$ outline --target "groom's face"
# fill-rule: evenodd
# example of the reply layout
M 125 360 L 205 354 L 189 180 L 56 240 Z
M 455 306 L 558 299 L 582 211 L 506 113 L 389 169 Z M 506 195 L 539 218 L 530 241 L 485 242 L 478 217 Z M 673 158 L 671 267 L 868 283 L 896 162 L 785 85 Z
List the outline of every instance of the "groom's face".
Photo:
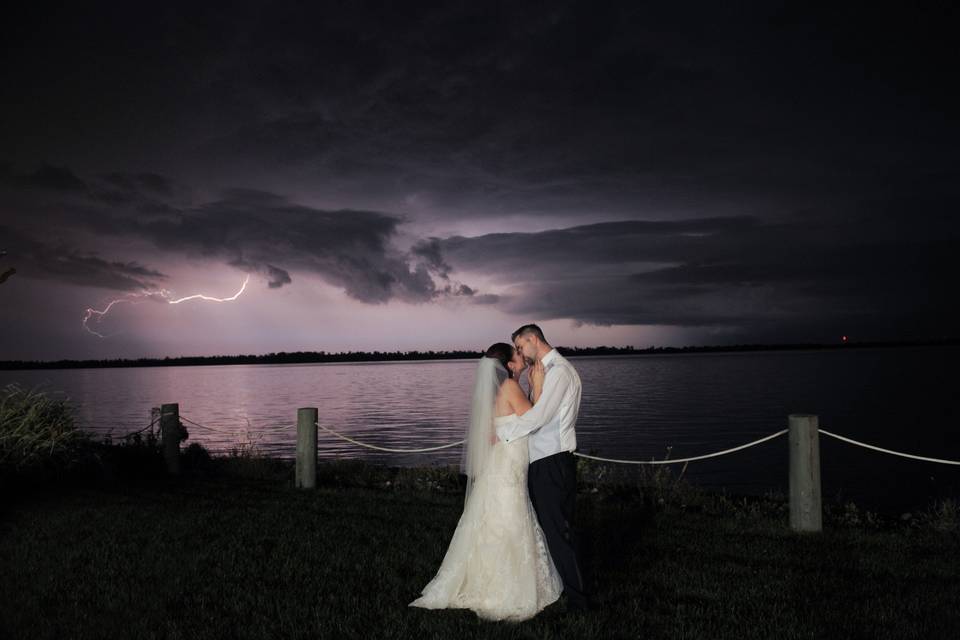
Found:
M 536 346 L 533 340 L 534 337 L 530 334 L 522 335 L 517 337 L 514 343 L 517 351 L 521 354 L 528 365 L 533 365 L 536 359 Z

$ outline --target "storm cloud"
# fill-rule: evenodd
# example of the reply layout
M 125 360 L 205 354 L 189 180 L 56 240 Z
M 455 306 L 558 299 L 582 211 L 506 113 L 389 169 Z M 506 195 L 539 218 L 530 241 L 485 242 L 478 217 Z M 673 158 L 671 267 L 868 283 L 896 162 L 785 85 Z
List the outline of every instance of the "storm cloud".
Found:
M 68 169 L 44 167 L 29 176 L 44 175 L 45 181 L 17 179 L 15 187 L 53 191 L 57 197 L 51 200 L 33 197 L 21 221 L 27 230 L 5 229 L 2 236 L 14 260 L 26 259 L 32 268 L 24 269 L 24 276 L 57 278 L 66 282 L 122 290 L 153 287 L 152 282 L 135 278 L 164 277 L 161 273 L 133 263 L 111 262 L 66 245 L 51 246 L 30 235 L 35 214 L 56 222 L 59 233 L 91 232 L 99 237 L 131 238 L 151 243 L 162 255 L 180 255 L 215 261 L 264 275 L 271 289 L 292 283 L 291 271 L 315 274 L 363 303 L 385 303 L 392 299 L 424 303 L 439 297 L 472 296 L 475 292 L 471 287 L 449 280 L 449 267 L 438 260 L 438 254 L 419 245 L 411 252 L 402 251 L 393 244 L 402 217 L 379 212 L 358 210 L 324 210 L 297 204 L 278 194 L 250 189 L 230 189 L 218 199 L 186 207 L 157 197 L 173 193 L 172 182 L 156 174 L 109 174 L 104 180 L 86 182 Z M 109 197 L 113 191 L 103 189 L 101 182 L 119 186 L 123 197 Z M 71 185 L 72 198 L 61 198 L 64 183 Z
M 852 326 L 865 334 L 880 335 L 887 332 L 915 335 L 931 332 L 947 336 L 960 318 L 960 309 L 949 293 L 954 286 L 949 275 L 958 240 L 957 232 L 948 216 L 927 215 L 923 232 L 906 230 L 919 216 L 904 212 L 888 225 L 870 225 L 868 215 L 861 215 L 859 222 L 805 214 L 767 222 L 752 216 L 664 221 L 612 222 L 534 233 L 500 233 L 470 238 L 452 237 L 437 243 L 443 258 L 456 268 L 485 273 L 504 286 L 501 304 L 513 314 L 546 319 L 563 318 L 602 325 L 657 324 L 724 329 L 739 335 L 818 335 L 825 339 Z
M 560 2 L 496 7 L 466 2 L 405 5 L 246 3 L 236 6 L 170 2 L 149 11 L 131 3 L 14 8 L 7 18 L 19 27 L 5 39 L 4 86 L 17 88 L 16 98 L 0 103 L 0 248 L 17 272 L 6 291 L 30 280 L 130 292 L 168 285 L 194 268 L 222 266 L 257 274 L 266 294 L 292 305 L 299 285 L 317 280 L 345 293 L 339 300 L 362 317 L 383 319 L 395 301 L 449 320 L 425 333 L 455 343 L 456 312 L 493 321 L 559 320 L 563 326 L 630 328 L 617 334 L 645 339 L 642 327 L 681 327 L 671 335 L 704 342 L 833 340 L 839 331 L 870 339 L 955 336 L 960 322 L 949 276 L 959 245 L 960 174 L 956 167 L 958 94 L 952 90 L 958 60 L 951 7 L 821 6 L 793 2 L 668 4 Z M 23 313 L 45 294 L 20 291 Z M 323 337 L 347 347 L 355 322 L 337 337 Z M 578 333 L 586 345 L 602 330 Z
M 120 261 L 106 259 L 91 251 L 86 251 L 64 244 L 54 244 L 30 237 L 12 228 L 0 226 L 0 240 L 4 248 L 4 259 L 14 265 L 20 277 L 57 281 L 82 286 L 96 287 L 118 291 L 131 292 L 156 289 L 157 283 L 166 278 L 165 274 L 132 261 Z

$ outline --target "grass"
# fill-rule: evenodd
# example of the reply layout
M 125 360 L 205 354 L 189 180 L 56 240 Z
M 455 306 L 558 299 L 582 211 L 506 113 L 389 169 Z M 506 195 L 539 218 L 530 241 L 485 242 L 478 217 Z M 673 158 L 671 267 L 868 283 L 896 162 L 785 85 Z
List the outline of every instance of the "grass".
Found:
M 738 497 L 699 491 L 664 466 L 653 469 L 580 462 L 578 508 L 584 560 L 598 609 L 585 614 L 567 613 L 559 603 L 522 624 L 480 622 L 470 611 L 425 611 L 406 607 L 437 570 L 462 509 L 462 483 L 454 470 L 445 467 L 393 469 L 348 461 L 321 464 L 317 490 L 295 490 L 291 462 L 263 457 L 254 441 L 238 443 L 226 456 L 213 457 L 195 442 L 181 450 L 182 477 L 168 478 L 154 430 L 100 443 L 74 427 L 70 406 L 38 392 L 7 387 L 0 402 L 0 638 L 295 638 L 376 636 L 380 638 L 486 637 L 507 638 L 599 637 L 704 638 L 952 638 L 960 636 L 960 510 L 955 500 L 943 500 L 904 519 L 883 517 L 850 504 L 825 504 L 825 533 L 797 536 L 789 531 L 784 496 Z
M 88 440 L 87 434 L 75 428 L 72 410 L 66 399 L 53 399 L 40 390 L 25 390 L 15 384 L 9 384 L 0 391 L 0 469 L 30 470 L 42 467 L 49 461 L 62 466 L 77 463 L 77 452 Z
M 823 535 L 791 535 L 781 498 L 739 498 L 696 492 L 674 482 L 668 493 L 625 482 L 605 487 L 584 471 L 578 505 L 584 556 L 598 609 L 585 614 L 567 613 L 558 603 L 526 623 L 483 623 L 470 611 L 426 611 L 407 607 L 438 568 L 463 505 L 457 476 L 446 468 L 391 470 L 350 461 L 320 465 L 317 490 L 294 490 L 290 464 L 243 455 L 209 459 L 195 452 L 189 477 L 137 484 L 112 481 L 7 493 L 0 522 L 0 636 L 7 638 L 312 638 L 316 637 L 441 638 L 601 638 L 954 638 L 960 631 L 960 538 L 956 526 L 956 504 L 943 503 L 910 523 L 851 517 L 845 505 L 828 511 Z

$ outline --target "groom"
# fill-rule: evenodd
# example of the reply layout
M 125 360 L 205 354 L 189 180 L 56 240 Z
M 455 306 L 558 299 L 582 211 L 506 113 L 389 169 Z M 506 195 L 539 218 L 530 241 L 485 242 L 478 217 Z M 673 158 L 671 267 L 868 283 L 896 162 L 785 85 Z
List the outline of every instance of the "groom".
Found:
M 573 609 L 587 609 L 588 601 L 577 548 L 578 542 L 572 526 L 576 499 L 576 466 L 573 452 L 576 448 L 575 426 L 581 398 L 581 381 L 574 367 L 547 342 L 541 329 L 534 323 L 521 327 L 512 334 L 513 343 L 530 365 L 540 362 L 546 370 L 542 393 L 534 406 L 516 420 L 496 428 L 498 436 L 504 443 L 528 435 L 529 457 L 528 487 L 531 499 L 553 560 L 562 580 L 568 606 Z

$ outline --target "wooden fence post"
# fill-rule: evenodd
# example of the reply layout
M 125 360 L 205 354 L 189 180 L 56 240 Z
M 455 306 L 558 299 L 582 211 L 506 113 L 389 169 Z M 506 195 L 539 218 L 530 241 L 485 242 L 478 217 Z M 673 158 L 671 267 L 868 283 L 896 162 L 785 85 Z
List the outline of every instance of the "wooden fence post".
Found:
M 300 488 L 316 488 L 317 441 L 317 434 L 318 408 L 299 408 L 297 416 L 297 441 L 295 479 L 295 487 Z
M 168 473 L 178 475 L 180 471 L 180 465 L 179 450 L 181 433 L 179 415 L 179 404 L 175 403 L 161 404 L 160 423 L 162 448 Z
M 790 506 L 790 526 L 795 532 L 822 532 L 822 513 L 818 423 L 818 415 L 792 414 L 788 417 L 789 433 L 789 484 Z

